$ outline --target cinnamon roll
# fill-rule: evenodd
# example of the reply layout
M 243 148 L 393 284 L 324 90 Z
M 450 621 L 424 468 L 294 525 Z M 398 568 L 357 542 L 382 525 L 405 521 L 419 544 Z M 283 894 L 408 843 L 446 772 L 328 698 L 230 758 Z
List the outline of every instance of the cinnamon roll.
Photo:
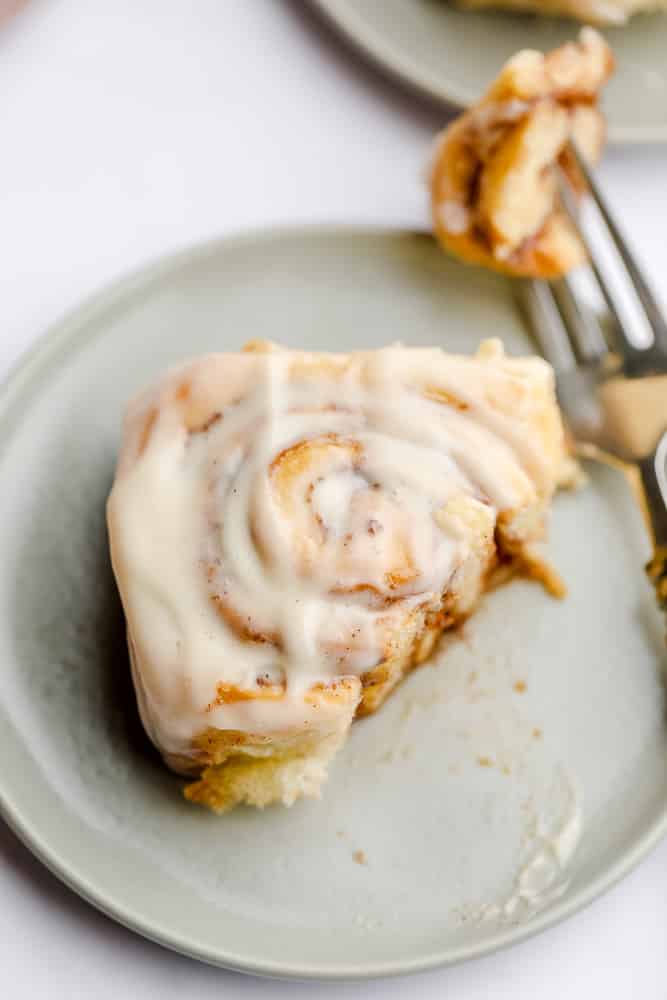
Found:
M 482 100 L 463 114 L 438 136 L 430 179 L 433 222 L 436 234 L 444 248 L 466 261 L 509 274 L 547 278 L 560 276 L 585 261 L 586 251 L 558 199 L 558 168 L 565 170 L 576 188 L 581 181 L 566 147 L 572 138 L 590 163 L 598 160 L 605 140 L 605 122 L 598 105 L 598 94 L 613 70 L 613 56 L 605 40 L 592 28 L 583 28 L 577 43 L 569 43 L 547 54 L 529 50 L 519 52 L 505 66 Z
M 112 561 L 126 615 L 133 677 L 144 727 L 170 767 L 194 778 L 185 796 L 221 812 L 242 801 L 256 806 L 318 794 L 328 763 L 345 738 L 354 716 L 374 712 L 407 671 L 427 658 L 441 632 L 469 614 L 482 591 L 497 577 L 516 570 L 538 574 L 529 546 L 542 535 L 545 514 L 564 466 L 563 433 L 550 366 L 538 358 L 509 359 L 497 341 L 488 341 L 473 359 L 449 355 L 438 349 L 390 348 L 346 354 L 313 354 L 254 344 L 240 354 L 210 355 L 171 371 L 128 407 L 115 483 L 107 506 Z
M 470 8 L 504 8 L 524 12 L 528 11 L 549 16 L 563 16 L 579 20 L 589 24 L 608 25 L 623 25 L 638 12 L 663 11 L 667 8 L 667 0 L 461 0 L 462 6 Z

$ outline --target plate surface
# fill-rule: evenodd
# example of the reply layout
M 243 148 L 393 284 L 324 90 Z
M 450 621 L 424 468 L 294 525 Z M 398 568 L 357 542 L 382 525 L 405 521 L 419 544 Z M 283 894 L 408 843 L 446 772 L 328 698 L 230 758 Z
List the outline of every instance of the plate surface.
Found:
M 479 97 L 510 55 L 525 47 L 547 50 L 575 37 L 579 29 L 579 22 L 498 11 L 473 12 L 462 10 L 448 0 L 311 0 L 350 41 L 394 75 L 432 97 L 449 104 L 467 106 Z M 667 14 L 640 14 L 622 27 L 602 29 L 617 57 L 617 72 L 605 90 L 604 105 L 608 118 L 610 139 L 615 142 L 667 142 Z
M 592 468 L 588 488 L 556 499 L 548 552 L 571 588 L 567 601 L 552 601 L 537 586 L 519 581 L 489 596 L 463 633 L 408 679 L 378 715 L 358 724 L 332 769 L 323 799 L 260 812 L 242 808 L 220 819 L 183 802 L 179 785 L 146 746 L 134 708 L 120 611 L 107 556 L 104 517 L 124 401 L 165 366 L 191 353 L 238 348 L 253 336 L 314 349 L 373 347 L 397 340 L 469 352 L 485 334 L 501 335 L 511 352 L 530 350 L 505 280 L 450 261 L 422 234 L 311 228 L 222 241 L 161 262 L 112 288 L 59 325 L 14 373 L 0 396 L 0 801 L 5 817 L 38 856 L 80 894 L 123 923 L 170 947 L 214 963 L 281 976 L 353 977 L 405 972 L 478 955 L 531 934 L 577 909 L 634 865 L 667 829 L 667 742 L 661 676 L 663 624 L 641 570 L 647 543 L 623 478 L 608 469 Z M 571 860 L 561 868 L 547 842 L 576 798 L 583 816 L 580 840 Z M 539 870 L 546 887 L 539 899 L 516 898 L 520 875 L 541 845 L 549 856 Z

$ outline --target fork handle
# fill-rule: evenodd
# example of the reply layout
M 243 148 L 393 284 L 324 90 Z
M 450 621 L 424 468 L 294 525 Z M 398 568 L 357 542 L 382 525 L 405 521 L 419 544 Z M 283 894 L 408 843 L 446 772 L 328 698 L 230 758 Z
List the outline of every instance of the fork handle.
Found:
M 639 467 L 654 546 L 654 555 L 646 567 L 649 576 L 655 586 L 658 600 L 663 609 L 667 610 L 667 430 L 659 440 L 656 450 L 651 455 L 640 461 Z

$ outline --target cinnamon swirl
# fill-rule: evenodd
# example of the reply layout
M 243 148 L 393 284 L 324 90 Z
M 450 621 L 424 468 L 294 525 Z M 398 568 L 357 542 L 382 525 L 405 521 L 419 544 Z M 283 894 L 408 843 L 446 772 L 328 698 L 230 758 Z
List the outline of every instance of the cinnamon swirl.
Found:
M 310 354 L 254 344 L 240 354 L 210 355 L 173 370 L 129 406 L 115 483 L 107 507 L 113 565 L 126 613 L 132 668 L 141 715 L 147 732 L 171 768 L 197 779 L 186 788 L 187 798 L 224 812 L 240 801 L 259 806 L 318 794 L 329 761 L 344 739 L 354 716 L 374 711 L 409 669 L 426 659 L 441 631 L 466 616 L 495 575 L 519 568 L 534 574 L 528 546 L 542 534 L 544 517 L 564 464 L 563 434 L 550 367 L 539 358 L 507 359 L 497 341 L 488 341 L 473 359 L 448 355 L 441 350 L 393 348 L 347 354 Z
M 557 167 L 566 171 L 576 187 L 581 181 L 566 147 L 572 137 L 582 153 L 591 163 L 598 160 L 605 140 L 606 125 L 598 104 L 598 94 L 613 70 L 613 57 L 607 43 L 593 28 L 583 28 L 577 42 L 567 44 L 547 54 L 525 49 L 510 59 L 483 98 L 449 126 L 438 138 L 430 178 L 433 221 L 436 235 L 445 248 L 463 260 L 509 274 L 548 278 L 560 275 L 585 262 L 585 249 L 559 201 Z

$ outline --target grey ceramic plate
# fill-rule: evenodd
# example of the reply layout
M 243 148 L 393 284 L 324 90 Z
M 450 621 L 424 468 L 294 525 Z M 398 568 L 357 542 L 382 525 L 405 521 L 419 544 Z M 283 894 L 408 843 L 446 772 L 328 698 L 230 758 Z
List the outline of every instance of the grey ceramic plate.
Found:
M 563 604 L 547 598 L 536 585 L 519 582 L 489 596 L 462 636 L 407 681 L 378 715 L 359 724 L 333 768 L 323 801 L 215 817 L 182 801 L 179 785 L 149 750 L 139 728 L 129 683 L 121 615 L 108 562 L 103 515 L 125 399 L 167 365 L 187 354 L 238 348 L 249 337 L 266 337 L 312 349 L 378 346 L 394 340 L 470 351 L 485 334 L 501 335 L 512 351 L 530 350 L 505 281 L 448 260 L 425 235 L 315 228 L 218 242 L 159 263 L 112 288 L 60 324 L 13 374 L 0 396 L 0 800 L 5 816 L 34 852 L 77 892 L 123 923 L 164 944 L 213 963 L 280 976 L 349 977 L 403 972 L 468 958 L 523 938 L 574 911 L 617 879 L 645 854 L 667 827 L 667 746 L 660 681 L 663 627 L 641 569 L 646 553 L 642 527 L 621 477 L 607 469 L 593 468 L 588 489 L 556 500 L 549 550 L 571 589 Z M 492 915 L 513 893 L 542 821 L 557 823 L 565 788 L 575 788 L 584 814 L 580 846 L 540 905 Z
M 313 0 L 316 6 L 358 47 L 397 77 L 435 99 L 464 107 L 478 98 L 506 59 L 521 48 L 531 47 L 546 50 L 574 37 L 578 30 L 578 22 L 495 11 L 473 12 L 462 10 L 448 0 Z M 667 14 L 638 15 L 625 26 L 603 30 L 619 61 L 617 72 L 604 93 L 611 140 L 618 142 L 667 142 Z

